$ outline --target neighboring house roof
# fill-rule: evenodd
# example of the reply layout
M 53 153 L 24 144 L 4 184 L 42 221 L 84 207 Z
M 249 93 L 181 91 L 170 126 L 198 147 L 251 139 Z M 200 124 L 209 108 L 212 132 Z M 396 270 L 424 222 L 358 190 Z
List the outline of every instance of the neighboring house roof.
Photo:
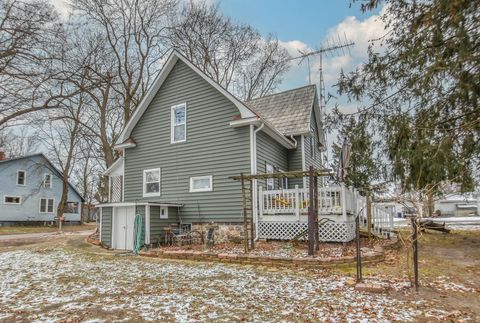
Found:
M 0 161 L 0 165 L 5 164 L 9 162 L 17 161 L 25 159 L 30 159 L 35 158 L 37 157 L 42 158 L 47 162 L 50 167 L 58 176 L 62 178 L 63 177 L 63 173 L 55 167 L 49 159 L 42 153 L 38 153 L 36 154 L 35 154 L 19 157 L 2 160 Z M 83 203 L 85 201 L 82 196 L 72 184 L 68 183 L 69 187 L 79 196 Z
M 309 133 L 311 124 L 312 108 L 316 99 L 316 85 L 309 85 L 303 87 L 289 90 L 265 96 L 245 102 L 245 104 L 262 117 L 268 121 L 279 131 L 286 136 L 304 134 Z

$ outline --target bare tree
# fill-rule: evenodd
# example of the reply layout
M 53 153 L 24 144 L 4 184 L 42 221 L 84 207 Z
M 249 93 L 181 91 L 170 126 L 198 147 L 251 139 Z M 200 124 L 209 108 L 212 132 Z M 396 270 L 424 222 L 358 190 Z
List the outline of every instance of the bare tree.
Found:
M 224 87 L 243 99 L 248 100 L 254 97 L 264 95 L 275 90 L 281 79 L 282 74 L 288 69 L 287 59 L 289 54 L 279 44 L 278 40 L 270 35 L 265 39 L 254 29 L 250 25 L 237 24 L 220 12 L 218 5 L 211 5 L 205 2 L 196 2 L 190 1 L 183 9 L 171 33 L 172 46 L 184 53 L 189 60 Z
M 5 129 L 0 132 L 0 147 L 3 148 L 7 158 L 14 158 L 28 155 L 33 153 L 37 150 L 39 145 L 38 134 L 36 131 L 23 127 L 18 129 Z
M 176 0 L 146 0 L 142 1 L 134 0 L 75 0 L 71 5 L 75 12 L 83 16 L 94 26 L 99 28 L 105 38 L 108 49 L 111 53 L 115 64 L 115 80 L 111 85 L 111 89 L 121 96 L 122 102 L 124 122 L 128 121 L 132 113 L 145 93 L 161 66 L 161 62 L 168 50 L 167 43 L 167 32 L 169 28 L 169 22 L 175 13 Z
M 63 100 L 76 94 L 68 91 L 65 85 L 72 74 L 58 69 L 62 65 L 54 63 L 62 53 L 62 45 L 64 38 L 63 29 L 58 17 L 50 3 L 45 0 L 1 0 L 0 5 L 0 129 L 5 127 L 8 122 L 12 122 L 23 116 L 45 110 L 57 108 Z

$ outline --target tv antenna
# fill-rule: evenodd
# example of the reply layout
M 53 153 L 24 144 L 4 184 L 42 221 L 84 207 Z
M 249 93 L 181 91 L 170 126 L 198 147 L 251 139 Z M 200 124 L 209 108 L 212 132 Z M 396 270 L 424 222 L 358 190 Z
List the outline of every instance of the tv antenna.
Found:
M 328 39 L 321 45 L 320 49 L 309 52 L 303 52 L 299 50 L 297 51 L 302 55 L 288 59 L 291 60 L 295 60 L 299 59 L 299 65 L 306 59 L 308 63 L 309 73 L 309 83 L 312 84 L 311 78 L 310 63 L 310 57 L 318 55 L 319 57 L 319 92 L 320 110 L 321 114 L 325 113 L 326 105 L 327 101 L 325 93 L 325 84 L 323 74 L 323 55 L 332 57 L 346 54 L 345 50 L 351 55 L 350 49 L 355 43 L 347 40 L 346 34 L 342 40 L 337 34 L 337 39 Z

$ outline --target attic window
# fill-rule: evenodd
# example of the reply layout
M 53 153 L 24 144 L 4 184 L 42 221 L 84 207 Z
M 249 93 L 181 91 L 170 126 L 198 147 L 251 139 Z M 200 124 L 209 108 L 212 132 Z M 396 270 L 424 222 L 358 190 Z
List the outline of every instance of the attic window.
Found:
M 44 180 L 43 184 L 44 188 L 52 188 L 52 181 L 51 174 L 44 174 Z
M 22 185 L 22 186 L 26 185 L 26 171 L 20 170 L 18 170 L 17 173 L 17 185 Z
M 177 143 L 186 141 L 186 103 L 182 103 L 171 108 L 171 143 Z

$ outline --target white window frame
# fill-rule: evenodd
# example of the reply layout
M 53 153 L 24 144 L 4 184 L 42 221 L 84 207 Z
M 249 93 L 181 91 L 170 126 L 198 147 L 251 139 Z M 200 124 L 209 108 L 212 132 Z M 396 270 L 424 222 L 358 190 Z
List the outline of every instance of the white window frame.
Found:
M 45 173 L 44 175 L 43 186 L 44 188 L 48 188 L 51 189 L 52 187 L 52 180 L 53 182 L 52 174 L 50 173 Z M 50 177 L 49 186 L 46 186 L 46 177 L 48 176 Z
M 275 188 L 275 183 L 274 178 L 267 178 L 266 183 L 266 189 L 269 190 L 274 190 Z M 265 172 L 268 174 L 274 173 L 275 171 L 275 169 L 273 165 L 266 163 L 265 168 Z M 271 170 L 268 169 L 271 168 Z
M 24 170 L 17 170 L 17 172 L 16 185 L 21 186 L 26 186 L 27 180 L 27 172 Z M 18 183 L 19 179 L 19 173 L 22 172 L 24 173 L 24 182 L 25 183 L 21 184 Z
M 162 219 L 168 219 L 168 207 L 160 207 L 159 214 L 159 218 Z
M 39 203 L 39 213 L 46 214 L 50 214 L 55 212 L 55 199 L 53 198 L 40 198 Z M 46 200 L 46 207 L 45 212 L 42 212 L 41 207 L 41 202 L 42 200 Z M 52 210 L 50 213 L 48 210 L 48 201 L 51 200 L 52 200 Z
M 186 103 L 182 103 L 171 107 L 171 144 L 185 142 L 187 141 L 187 105 Z M 185 119 L 184 123 L 176 124 L 175 123 L 175 110 L 179 108 L 184 108 L 185 110 Z M 175 140 L 174 134 L 174 130 L 175 126 L 179 126 L 180 125 L 184 125 L 185 133 L 184 139 L 182 140 Z
M 208 192 L 213 191 L 213 176 L 211 175 L 208 175 L 204 176 L 196 176 L 190 177 L 190 191 L 191 193 L 200 192 Z M 209 179 L 209 188 L 197 188 L 197 189 L 193 187 L 193 184 L 195 180 L 201 180 L 204 179 Z
M 22 197 L 20 196 L 8 195 L 4 195 L 3 198 L 3 204 L 8 205 L 21 205 L 22 203 Z M 16 203 L 6 202 L 6 199 L 7 197 L 12 198 L 19 198 L 19 203 Z
M 156 168 L 154 169 L 149 169 L 143 170 L 143 179 L 142 184 L 143 182 L 143 197 L 161 196 L 161 168 Z M 150 193 L 146 192 L 146 184 L 151 183 L 157 183 L 155 182 L 146 182 L 146 173 L 148 172 L 152 172 L 154 171 L 158 171 L 159 175 L 158 183 L 159 185 L 159 192 L 154 192 Z

